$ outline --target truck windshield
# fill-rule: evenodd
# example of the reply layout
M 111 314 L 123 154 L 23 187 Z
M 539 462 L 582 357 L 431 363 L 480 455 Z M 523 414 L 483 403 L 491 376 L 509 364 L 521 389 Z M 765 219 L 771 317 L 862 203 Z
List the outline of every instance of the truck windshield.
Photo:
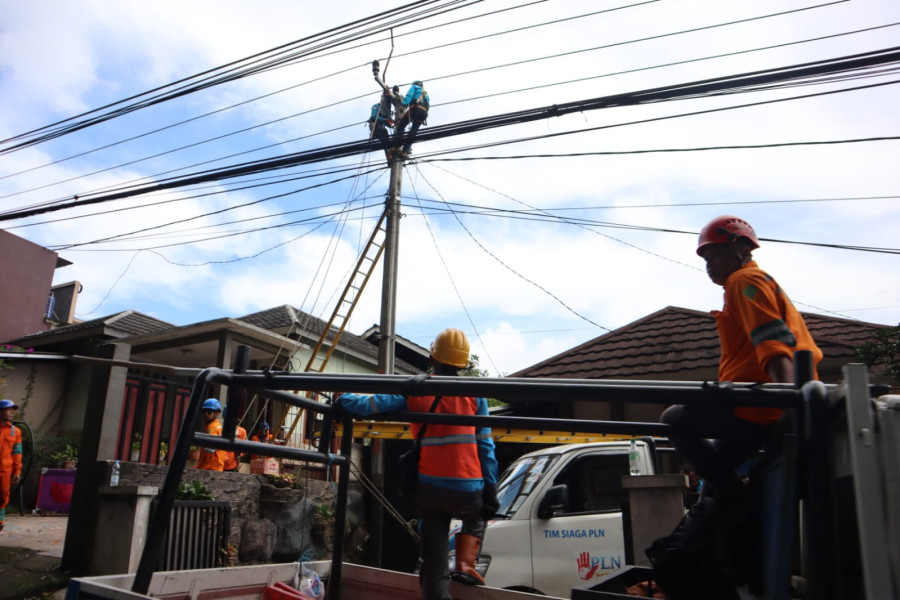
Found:
M 496 514 L 496 518 L 509 518 L 513 516 L 537 485 L 543 476 L 558 459 L 560 455 L 542 455 L 534 457 L 520 459 L 508 467 L 501 477 L 498 483 L 498 498 L 500 507 Z

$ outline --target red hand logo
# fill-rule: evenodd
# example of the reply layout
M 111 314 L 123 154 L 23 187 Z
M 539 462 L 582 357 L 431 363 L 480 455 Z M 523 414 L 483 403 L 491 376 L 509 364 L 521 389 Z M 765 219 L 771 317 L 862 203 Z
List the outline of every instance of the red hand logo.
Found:
M 578 573 L 580 578 L 584 580 L 588 580 L 592 578 L 599 565 L 594 565 L 592 568 L 590 564 L 591 562 L 589 552 L 585 551 L 580 554 L 577 560 Z

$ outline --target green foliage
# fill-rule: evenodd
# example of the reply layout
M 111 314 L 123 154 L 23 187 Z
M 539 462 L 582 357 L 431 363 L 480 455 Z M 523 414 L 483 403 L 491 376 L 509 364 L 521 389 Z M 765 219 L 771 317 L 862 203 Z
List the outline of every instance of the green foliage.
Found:
M 485 369 L 478 368 L 480 359 L 478 355 L 473 353 L 470 356 L 469 366 L 465 369 L 461 370 L 459 374 L 462 376 L 477 377 L 489 377 L 489 372 Z M 487 398 L 488 407 L 502 406 L 506 406 L 506 403 L 493 398 Z
M 214 499 L 209 490 L 204 483 L 198 480 L 195 480 L 189 483 L 184 483 L 180 485 L 176 495 L 176 500 L 187 501 L 209 501 Z
M 487 377 L 489 374 L 487 370 L 479 368 L 480 357 L 474 353 L 470 355 L 469 365 L 464 369 L 459 372 L 460 376 L 479 377 Z
M 70 443 L 66 443 L 64 446 L 52 454 L 51 458 L 57 461 L 61 461 L 65 462 L 72 461 L 77 461 L 78 455 L 78 447 Z
M 265 476 L 269 483 L 280 488 L 293 488 L 297 482 L 295 476 L 289 473 L 283 474 L 266 474 Z
M 900 325 L 878 329 L 872 339 L 862 344 L 855 349 L 856 358 L 871 368 L 875 368 L 889 378 L 900 381 Z
M 7 362 L 4 358 L 0 358 L 0 394 L 5 394 L 5 387 L 8 379 L 1 373 L 6 370 L 11 370 L 15 368 Z M 21 347 L 8 344 L 0 344 L 0 352 L 32 353 L 35 349 L 31 348 L 26 349 Z
M 319 517 L 326 519 L 330 519 L 335 517 L 336 513 L 333 507 L 329 504 L 322 504 L 317 507 L 316 512 Z
M 64 435 L 57 437 L 46 437 L 41 439 L 35 443 L 34 465 L 38 468 L 47 467 L 55 468 L 60 460 L 77 460 L 77 450 L 80 442 L 73 436 Z M 75 458 L 67 459 L 57 457 L 71 452 L 67 447 L 73 447 Z

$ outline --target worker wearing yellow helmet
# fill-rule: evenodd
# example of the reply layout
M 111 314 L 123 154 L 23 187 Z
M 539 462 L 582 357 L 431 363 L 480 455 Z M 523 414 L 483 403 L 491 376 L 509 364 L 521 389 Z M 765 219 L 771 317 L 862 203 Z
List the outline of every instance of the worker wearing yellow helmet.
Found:
M 421 431 L 417 486 L 412 498 L 418 514 L 422 539 L 422 565 L 420 573 L 420 584 L 424 600 L 451 600 L 449 589 L 450 579 L 471 585 L 484 585 L 484 580 L 475 567 L 484 534 L 486 519 L 492 518 L 499 506 L 496 494 L 498 467 L 490 428 L 430 423 L 426 426 L 413 423 L 411 427 L 414 436 L 419 437 Z M 483 398 L 456 396 L 423 396 L 342 394 L 336 403 L 349 412 L 361 416 L 396 410 L 468 415 L 488 415 L 487 401 Z M 449 328 L 438 334 L 429 349 L 433 376 L 455 376 L 469 365 L 469 342 L 461 330 Z M 452 575 L 447 560 L 449 552 L 448 534 L 451 518 L 462 520 L 461 530 L 456 535 L 456 564 Z

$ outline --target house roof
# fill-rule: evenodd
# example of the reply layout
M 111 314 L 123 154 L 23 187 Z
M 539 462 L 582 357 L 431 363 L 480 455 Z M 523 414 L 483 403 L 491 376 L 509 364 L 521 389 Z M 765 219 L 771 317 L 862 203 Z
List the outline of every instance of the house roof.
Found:
M 629 379 L 696 379 L 715 378 L 719 357 L 719 341 L 714 317 L 710 313 L 670 306 L 511 375 L 515 377 L 543 377 Z M 871 337 L 882 325 L 832 317 L 810 313 L 802 313 L 810 332 L 825 355 L 826 362 L 835 368 L 854 359 L 854 348 Z
M 179 340 L 188 340 L 195 344 L 199 336 L 208 336 L 215 331 L 238 331 L 258 341 L 263 341 L 266 336 L 287 336 L 296 341 L 317 341 L 327 322 L 289 305 L 281 305 L 237 318 L 222 318 L 181 326 L 163 321 L 133 310 L 129 310 L 88 321 L 81 322 L 29 335 L 11 342 L 19 345 L 36 346 L 61 343 L 99 336 L 115 339 L 130 338 L 122 341 L 141 347 L 154 347 L 171 346 Z M 345 351 L 377 360 L 379 347 L 356 335 L 344 330 L 338 343 Z M 396 358 L 395 365 L 405 372 L 418 372 L 423 369 Z M 271 341 L 275 348 L 279 345 L 277 340 Z M 334 336 L 333 332 L 327 337 L 330 341 Z
M 19 344 L 23 343 L 32 344 L 47 341 L 57 342 L 100 335 L 116 338 L 153 333 L 173 328 L 173 324 L 155 318 L 133 310 L 127 310 L 122 312 L 91 320 L 75 323 L 28 335 L 12 342 Z
M 293 337 L 318 338 L 324 330 L 326 325 L 325 321 L 289 305 L 281 305 L 237 318 L 238 320 L 272 331 L 277 331 L 283 335 L 293 333 Z M 340 342 L 355 350 L 367 355 L 378 357 L 378 348 L 364 339 L 345 330 L 341 335 Z M 326 338 L 329 340 L 333 339 L 335 333 L 333 329 Z
M 327 325 L 325 321 L 289 305 L 281 305 L 240 317 L 238 320 L 273 331 L 277 331 L 283 335 L 289 335 L 295 339 L 302 338 L 311 338 L 317 341 Z M 351 350 L 377 359 L 379 352 L 378 345 L 345 330 L 341 335 L 340 344 L 344 345 Z M 395 356 L 395 365 L 400 367 L 407 372 L 420 372 L 421 368 Z M 333 328 L 325 338 L 329 341 L 333 339 L 336 332 Z

